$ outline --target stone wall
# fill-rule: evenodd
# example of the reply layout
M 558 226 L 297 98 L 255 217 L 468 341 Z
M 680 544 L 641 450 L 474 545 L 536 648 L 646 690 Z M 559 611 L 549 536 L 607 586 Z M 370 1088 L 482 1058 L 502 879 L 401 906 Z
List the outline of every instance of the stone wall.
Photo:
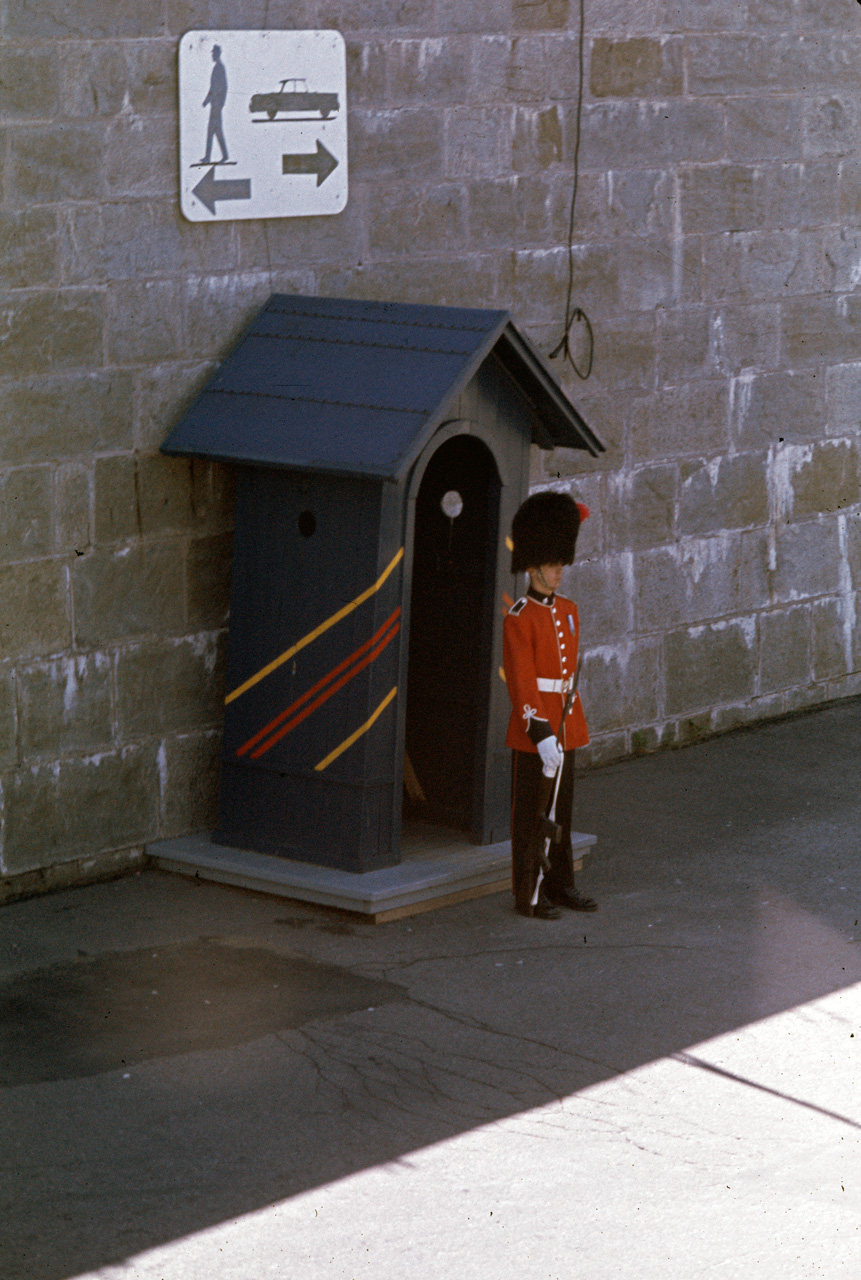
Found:
M 342 0 L 116 0 L 1 0 L 0 94 L 0 874 L 14 878 L 56 864 L 105 858 L 213 820 L 232 510 L 230 471 L 163 459 L 156 452 L 173 421 L 256 308 L 275 290 L 508 308 L 546 352 L 559 340 L 567 274 L 566 236 L 577 131 L 577 0 Z M 849 0 L 587 0 L 580 182 L 574 240 L 574 302 L 587 309 L 596 334 L 594 375 L 585 383 L 558 365 L 563 380 L 609 449 L 597 462 L 578 452 L 535 456 L 535 484 L 569 484 L 593 509 L 569 583 L 581 606 L 587 652 L 583 688 L 600 761 L 861 691 L 856 595 L 861 571 L 858 459 L 861 377 L 856 286 L 861 277 L 861 118 L 857 98 L 861 10 Z M 188 28 L 338 27 L 349 42 L 350 204 L 337 218 L 189 225 L 177 210 L 176 43 Z

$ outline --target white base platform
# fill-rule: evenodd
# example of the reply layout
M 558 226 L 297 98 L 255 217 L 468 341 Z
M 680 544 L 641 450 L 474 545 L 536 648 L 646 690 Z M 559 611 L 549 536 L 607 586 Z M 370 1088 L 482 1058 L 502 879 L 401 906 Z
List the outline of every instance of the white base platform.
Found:
M 357 874 L 213 844 L 205 832 L 148 844 L 147 853 L 160 869 L 356 913 L 380 923 L 510 888 L 510 842 L 474 847 L 455 832 L 436 827 L 415 826 L 405 833 L 403 862 L 393 867 Z M 598 837 L 572 832 L 576 871 L 582 868 Z

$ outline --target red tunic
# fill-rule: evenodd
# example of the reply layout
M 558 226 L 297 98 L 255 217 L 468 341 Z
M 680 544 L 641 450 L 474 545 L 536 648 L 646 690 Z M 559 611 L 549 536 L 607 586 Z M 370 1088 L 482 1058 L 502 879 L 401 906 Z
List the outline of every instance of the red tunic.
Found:
M 577 607 L 573 602 L 557 594 L 550 603 L 543 603 L 532 596 L 521 597 L 512 607 L 504 621 L 503 640 L 505 677 L 513 708 L 505 745 L 518 751 L 537 752 L 537 747 L 527 732 L 531 721 L 546 721 L 566 750 L 588 744 L 589 736 L 579 692 L 566 719 L 564 740 L 560 732 L 564 701 L 577 667 L 579 639 L 579 625 Z

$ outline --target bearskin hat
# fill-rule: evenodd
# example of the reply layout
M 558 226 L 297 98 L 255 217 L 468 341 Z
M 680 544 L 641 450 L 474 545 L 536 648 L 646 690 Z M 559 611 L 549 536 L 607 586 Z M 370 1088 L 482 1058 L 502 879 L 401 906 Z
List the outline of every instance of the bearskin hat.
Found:
M 532 495 L 521 504 L 513 519 L 511 533 L 513 545 L 511 570 L 514 574 L 546 564 L 560 563 L 569 564 L 573 562 L 576 540 L 581 520 L 588 515 L 588 509 L 575 502 L 567 492 L 545 491 Z

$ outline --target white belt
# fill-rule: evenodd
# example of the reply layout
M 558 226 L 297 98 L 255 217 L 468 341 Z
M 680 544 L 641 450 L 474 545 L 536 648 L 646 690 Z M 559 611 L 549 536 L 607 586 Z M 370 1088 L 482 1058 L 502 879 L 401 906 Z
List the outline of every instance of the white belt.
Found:
M 548 693 L 567 694 L 572 682 L 568 679 L 564 680 L 538 677 L 537 680 L 537 687 L 540 692 Z

